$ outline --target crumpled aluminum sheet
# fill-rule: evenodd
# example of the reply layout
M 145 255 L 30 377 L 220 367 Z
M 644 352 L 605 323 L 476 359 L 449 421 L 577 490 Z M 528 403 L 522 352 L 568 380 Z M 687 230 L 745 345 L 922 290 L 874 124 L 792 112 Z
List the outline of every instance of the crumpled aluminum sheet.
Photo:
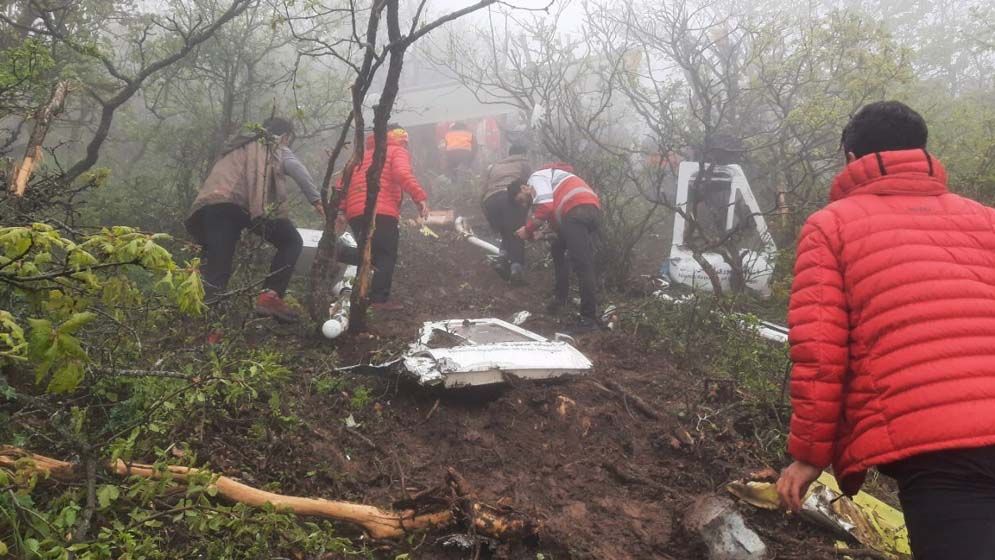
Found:
M 535 333 L 498 319 L 474 319 L 430 322 L 423 326 L 418 342 L 412 344 L 404 358 L 404 366 L 422 385 L 441 385 L 448 387 L 491 385 L 507 382 L 509 378 L 532 379 L 546 379 L 569 375 L 582 375 L 588 373 L 593 365 L 589 359 L 567 342 L 548 340 Z M 434 342 L 441 332 L 448 342 L 440 347 Z

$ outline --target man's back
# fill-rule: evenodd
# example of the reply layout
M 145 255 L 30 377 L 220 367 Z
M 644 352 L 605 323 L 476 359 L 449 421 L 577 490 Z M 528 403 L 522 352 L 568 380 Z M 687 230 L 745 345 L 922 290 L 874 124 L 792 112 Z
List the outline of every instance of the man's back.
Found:
M 946 174 L 940 163 L 920 149 L 873 154 L 850 164 L 833 185 L 834 202 L 809 219 L 799 245 L 790 315 L 793 341 L 792 357 L 802 372 L 793 379 L 792 392 L 812 407 L 796 415 L 792 445 L 800 455 L 807 449 L 835 450 L 833 459 L 841 476 L 931 450 L 995 444 L 995 211 L 946 191 Z M 821 383 L 822 379 L 843 375 L 843 385 Z M 845 412 L 842 424 L 837 425 L 840 404 Z

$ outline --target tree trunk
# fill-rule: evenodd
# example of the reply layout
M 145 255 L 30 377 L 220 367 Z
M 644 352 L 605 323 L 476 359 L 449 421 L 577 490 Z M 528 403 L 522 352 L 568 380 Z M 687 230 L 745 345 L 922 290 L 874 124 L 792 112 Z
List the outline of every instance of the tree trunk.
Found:
M 404 56 L 408 43 L 399 41 L 400 35 L 398 9 L 398 0 L 388 0 L 386 4 L 387 13 L 388 37 L 392 44 L 386 80 L 378 103 L 374 108 L 374 150 L 370 167 L 367 171 L 366 182 L 367 191 L 364 212 L 364 219 L 367 225 L 366 238 L 361 248 L 361 261 L 357 278 L 357 289 L 353 291 L 350 309 L 350 332 L 363 332 L 366 328 L 366 316 L 372 272 L 372 246 L 376 225 L 375 217 L 376 204 L 380 189 L 383 168 L 386 160 L 387 144 L 387 126 L 398 91 Z
M 42 146 L 53 119 L 62 111 L 69 91 L 69 81 L 60 81 L 55 84 L 48 102 L 37 110 L 34 117 L 35 123 L 22 162 L 16 166 L 15 170 L 11 177 L 10 189 L 17 197 L 22 197 L 26 191 L 28 182 L 35 168 L 40 162 L 42 158 Z

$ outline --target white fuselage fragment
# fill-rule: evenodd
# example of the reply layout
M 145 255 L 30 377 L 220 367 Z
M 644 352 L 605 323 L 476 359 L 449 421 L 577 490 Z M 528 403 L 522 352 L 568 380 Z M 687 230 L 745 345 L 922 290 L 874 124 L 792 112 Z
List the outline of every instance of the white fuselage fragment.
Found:
M 585 375 L 592 367 L 590 360 L 571 345 L 560 341 L 551 341 L 537 334 L 498 319 L 462 319 L 424 323 L 418 342 L 412 344 L 404 359 L 405 368 L 423 385 L 439 385 L 449 388 L 501 384 L 512 378 L 534 380 L 555 378 L 567 375 Z

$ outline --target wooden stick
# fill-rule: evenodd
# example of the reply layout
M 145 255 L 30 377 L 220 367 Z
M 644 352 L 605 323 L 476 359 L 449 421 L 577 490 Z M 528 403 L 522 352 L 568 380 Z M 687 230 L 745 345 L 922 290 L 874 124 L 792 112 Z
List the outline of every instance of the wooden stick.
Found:
M 373 506 L 321 499 L 281 495 L 252 487 L 225 476 L 221 476 L 202 469 L 168 465 L 165 470 L 175 481 L 184 482 L 191 477 L 210 476 L 214 481 L 212 485 L 223 496 L 232 501 L 256 507 L 269 503 L 280 509 L 287 509 L 298 515 L 320 517 L 351 523 L 361 527 L 374 539 L 388 539 L 401 537 L 412 531 L 429 529 L 450 524 L 455 519 L 452 510 L 418 514 L 412 509 L 400 511 L 386 510 Z M 65 481 L 78 480 L 82 474 L 78 465 L 31 453 L 15 447 L 3 446 L 0 450 L 0 467 L 14 469 L 27 464 L 35 470 Z M 527 526 L 517 519 L 504 520 L 501 515 L 488 515 L 475 522 L 477 532 L 496 538 L 520 533 Z M 109 470 L 121 477 L 136 476 L 159 480 L 165 474 L 153 466 L 145 464 L 130 464 L 118 460 L 108 465 Z M 502 511 L 474 502 L 470 507 L 496 513 Z
M 47 134 L 53 118 L 62 111 L 69 89 L 69 81 L 61 81 L 55 84 L 48 102 L 37 110 L 34 116 L 35 123 L 22 162 L 16 166 L 14 172 L 11 176 L 10 190 L 18 197 L 22 197 L 26 191 L 27 184 L 35 168 L 40 162 L 42 158 L 42 145 Z

